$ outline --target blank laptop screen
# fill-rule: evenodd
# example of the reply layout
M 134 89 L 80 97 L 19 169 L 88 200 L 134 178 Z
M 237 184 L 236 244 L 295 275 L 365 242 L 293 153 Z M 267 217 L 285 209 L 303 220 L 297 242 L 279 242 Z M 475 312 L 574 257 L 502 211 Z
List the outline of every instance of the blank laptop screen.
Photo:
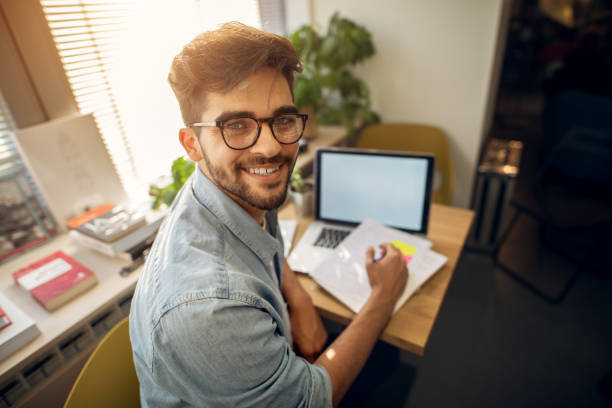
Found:
M 433 156 L 410 155 L 387 153 L 370 153 L 318 151 L 317 186 L 317 217 L 326 221 L 336 221 L 357 224 L 369 218 L 390 226 L 413 232 L 426 232 L 431 192 L 431 180 L 433 169 Z

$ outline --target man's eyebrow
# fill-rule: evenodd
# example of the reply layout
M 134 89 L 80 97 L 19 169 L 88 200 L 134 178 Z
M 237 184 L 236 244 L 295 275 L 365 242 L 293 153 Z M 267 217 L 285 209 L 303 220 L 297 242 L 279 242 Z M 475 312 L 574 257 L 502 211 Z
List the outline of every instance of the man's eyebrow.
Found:
M 251 118 L 255 118 L 255 116 L 254 112 L 250 111 L 228 111 L 220 114 L 215 120 L 216 121 L 225 121 L 230 119 L 247 117 Z
M 249 118 L 257 118 L 253 111 L 228 111 L 220 114 L 215 120 L 217 122 L 230 120 L 231 119 L 248 117 Z M 282 114 L 291 113 L 297 113 L 298 111 L 296 107 L 292 105 L 285 105 L 276 109 L 273 114 L 274 117 Z
M 277 116 L 282 114 L 291 113 L 298 113 L 298 109 L 295 106 L 291 105 L 287 105 L 277 108 L 274 112 L 274 116 Z

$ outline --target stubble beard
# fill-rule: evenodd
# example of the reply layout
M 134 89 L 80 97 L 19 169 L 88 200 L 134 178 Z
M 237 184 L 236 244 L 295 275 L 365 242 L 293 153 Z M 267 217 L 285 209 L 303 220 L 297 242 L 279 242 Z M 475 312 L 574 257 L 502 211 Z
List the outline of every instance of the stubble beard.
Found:
M 260 210 L 270 211 L 279 207 L 284 203 L 286 198 L 289 179 L 294 167 L 295 163 L 292 157 L 284 155 L 278 155 L 267 159 L 259 157 L 242 163 L 235 163 L 229 172 L 213 164 L 205 152 L 203 154 L 204 160 L 214 183 L 226 192 L 240 199 L 249 205 Z M 276 194 L 263 196 L 259 194 L 250 186 L 244 181 L 243 167 L 254 167 L 258 165 L 263 165 L 269 163 L 283 164 L 289 168 L 286 179 L 272 183 L 264 184 L 264 188 L 270 191 L 274 190 L 282 185 L 282 190 Z

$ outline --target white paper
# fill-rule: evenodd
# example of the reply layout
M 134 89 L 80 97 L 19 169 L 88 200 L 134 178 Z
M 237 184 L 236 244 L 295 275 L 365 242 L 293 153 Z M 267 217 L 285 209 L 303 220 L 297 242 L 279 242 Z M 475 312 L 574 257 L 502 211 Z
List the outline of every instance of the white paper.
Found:
M 285 258 L 289 256 L 289 254 L 292 244 L 293 239 L 297 226 L 297 220 L 279 220 L 279 224 L 281 231 L 281 235 L 283 239 L 284 245 L 284 254 Z
M 18 284 L 29 291 L 55 278 L 72 269 L 72 266 L 62 258 L 57 258 L 31 271 L 17 279 Z
M 409 278 L 404 292 L 396 304 L 394 312 L 398 310 L 422 284 L 438 270 L 447 261 L 446 257 L 430 250 L 431 242 L 408 233 L 390 228 L 371 220 L 366 220 L 347 236 L 343 242 L 335 249 L 334 254 L 324 260 L 311 274 L 318 283 L 345 304 L 352 310 L 357 313 L 370 296 L 371 289 L 365 266 L 365 254 L 368 247 L 372 246 L 377 248 L 377 256 L 379 256 L 378 244 L 398 240 L 417 248 L 408 266 Z

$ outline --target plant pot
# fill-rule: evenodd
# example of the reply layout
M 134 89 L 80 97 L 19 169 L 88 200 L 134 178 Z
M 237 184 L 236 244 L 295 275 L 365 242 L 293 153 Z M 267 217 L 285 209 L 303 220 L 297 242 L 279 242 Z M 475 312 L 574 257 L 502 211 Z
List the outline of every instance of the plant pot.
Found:
M 295 212 L 298 217 L 305 217 L 313 215 L 313 192 L 312 187 L 305 192 L 299 193 L 289 189 L 289 195 L 294 204 Z

